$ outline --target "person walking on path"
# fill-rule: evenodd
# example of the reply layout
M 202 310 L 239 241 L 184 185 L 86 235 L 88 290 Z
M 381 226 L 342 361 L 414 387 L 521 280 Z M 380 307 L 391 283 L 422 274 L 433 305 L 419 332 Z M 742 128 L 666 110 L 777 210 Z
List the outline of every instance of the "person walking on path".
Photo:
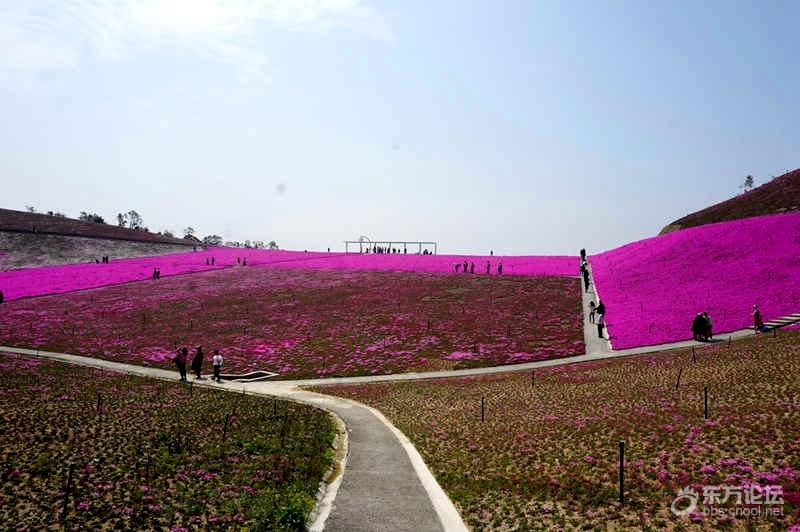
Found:
M 753 311 L 754 329 L 756 333 L 763 333 L 767 331 L 767 329 L 763 321 L 763 317 L 757 305 L 753 305 Z M 0 294 L 0 302 L 2 302 L 2 298 Z
M 502 270 L 503 268 L 502 263 L 499 263 L 497 269 L 497 273 L 498 275 L 502 275 Z
M 603 300 L 598 300 L 598 303 L 596 309 L 596 316 L 603 315 L 603 317 L 606 313 L 606 305 L 601 301 Z
M 589 277 L 589 273 L 588 269 L 584 268 L 582 271 L 583 279 L 586 292 L 587 291 L 588 291 L 590 283 Z
M 604 314 L 599 314 L 596 319 L 596 323 L 597 327 L 598 335 L 599 338 L 604 338 L 605 318 Z
M 465 259 L 463 263 L 463 273 L 468 273 L 468 263 L 466 259 Z
M 204 357 L 202 346 L 197 346 L 196 353 L 192 361 L 191 368 L 195 373 L 196 379 L 201 380 L 201 374 Z
M 470 274 L 474 274 L 475 269 L 475 265 L 474 262 L 471 262 L 470 265 Z
M 580 257 L 582 262 L 585 262 L 586 258 L 586 252 L 585 248 L 582 248 L 580 251 Z
M 180 382 L 187 382 L 186 373 L 186 365 L 188 358 L 188 350 L 186 347 L 182 347 L 177 351 L 177 356 L 173 359 L 178 369 L 180 376 Z
M 489 275 L 491 270 L 491 265 L 490 261 L 487 260 L 486 265 L 486 274 Z
M 594 301 L 590 301 L 589 304 L 589 322 L 591 323 L 595 323 L 596 309 L 596 305 Z
M 213 352 L 212 362 L 213 370 L 213 380 L 219 383 L 221 382 L 220 374 L 221 368 L 223 361 L 223 357 L 216 348 Z

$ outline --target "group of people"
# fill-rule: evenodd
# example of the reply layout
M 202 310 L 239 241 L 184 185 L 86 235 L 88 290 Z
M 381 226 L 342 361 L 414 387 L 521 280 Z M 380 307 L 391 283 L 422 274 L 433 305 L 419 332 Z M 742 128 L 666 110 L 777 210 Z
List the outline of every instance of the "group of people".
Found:
M 693 339 L 697 341 L 711 341 L 713 338 L 713 324 L 710 315 L 706 312 L 700 312 L 694 318 L 691 325 Z M 755 303 L 752 307 L 753 329 L 756 333 L 764 333 L 769 330 L 764 321 L 763 316 L 758 306 Z
M 694 318 L 691 325 L 691 329 L 694 341 L 711 341 L 713 338 L 713 324 L 708 312 L 699 312 Z
M 161 268 L 157 267 L 153 269 L 152 278 L 153 280 L 157 280 L 160 279 L 161 275 L 160 269 Z
M 475 272 L 475 266 L 474 262 L 469 262 L 465 259 L 463 263 L 455 263 L 454 268 L 456 273 L 460 272 L 474 274 Z M 487 260 L 486 264 L 485 271 L 487 275 L 491 275 L 491 262 Z M 497 275 L 502 275 L 503 267 L 500 261 L 497 266 Z
M 606 322 L 605 317 L 607 310 L 606 305 L 599 299 L 596 305 L 594 301 L 590 301 L 589 306 L 590 311 L 589 314 L 589 322 L 596 324 L 599 338 L 604 338 L 604 331 Z
M 215 257 L 211 256 L 213 257 L 206 257 L 205 260 L 205 264 L 208 266 L 214 266 L 215 264 Z
M 109 262 L 109 257 L 107 256 L 103 256 L 99 259 L 95 259 L 96 264 L 108 264 Z
M 188 348 L 182 347 L 177 350 L 177 353 L 173 360 L 176 365 L 180 375 L 180 382 L 187 382 L 187 364 L 189 356 Z M 197 380 L 202 380 L 202 368 L 204 360 L 204 355 L 202 346 L 197 346 L 195 354 L 191 362 L 191 369 L 195 374 Z M 213 377 L 212 381 L 221 382 L 220 372 L 223 361 L 223 357 L 218 350 L 214 350 L 212 358 Z

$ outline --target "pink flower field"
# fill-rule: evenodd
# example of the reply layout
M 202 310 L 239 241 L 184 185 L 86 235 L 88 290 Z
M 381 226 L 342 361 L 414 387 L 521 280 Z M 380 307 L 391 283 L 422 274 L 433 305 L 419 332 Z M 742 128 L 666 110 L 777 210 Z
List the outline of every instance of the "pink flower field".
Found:
M 7 301 L 27 297 L 62 293 L 147 279 L 151 279 L 154 267 L 160 268 L 162 277 L 228 268 L 237 265 L 237 258 L 245 259 L 249 267 L 291 261 L 301 261 L 322 256 L 329 257 L 334 254 L 270 250 L 262 250 L 220 247 L 192 252 L 116 260 L 108 264 L 85 263 L 13 270 L 0 272 L 0 288 L 3 292 Z M 207 265 L 206 259 L 215 258 L 215 266 Z
M 136 364 L 170 367 L 175 347 L 203 345 L 206 352 L 222 349 L 226 372 L 265 370 L 277 372 L 283 378 L 359 375 L 494 365 L 564 357 L 584 353 L 579 282 L 577 278 L 467 275 L 381 271 L 342 271 L 252 268 L 227 269 L 117 285 L 90 290 L 7 302 L 0 306 L 0 345 L 38 348 L 93 356 Z
M 409 437 L 472 530 L 795 530 L 800 523 L 800 381 L 796 377 L 800 364 L 800 337 L 797 332 L 781 332 L 699 350 L 693 359 L 691 351 L 674 351 L 652 355 L 536 369 L 534 382 L 529 372 L 521 372 L 435 380 L 315 387 L 316 391 L 357 400 L 378 409 Z M 670 504 L 684 486 L 703 494 L 703 486 L 754 486 L 778 485 L 783 489 L 782 514 L 754 517 L 704 513 L 710 508 L 701 502 L 695 513 L 679 518 L 670 511 Z M 626 441 L 625 505 L 618 504 L 618 440 Z M 704 412 L 704 387 L 709 397 L 708 419 Z M 734 498 L 724 507 L 735 509 Z M 677 374 L 683 377 L 676 390 Z
M 220 247 L 190 252 L 117 260 L 109 264 L 86 263 L 14 270 L 0 272 L 0 290 L 4 291 L 5 300 L 59 293 L 150 279 L 154 268 L 160 268 L 162 277 L 220 269 L 239 265 L 236 259 L 242 259 L 249 266 L 264 266 L 289 269 L 374 270 L 421 272 L 454 272 L 455 263 L 463 264 L 464 259 L 475 263 L 475 274 L 485 274 L 487 261 L 491 263 L 491 275 L 496 275 L 498 263 L 503 263 L 503 275 L 567 276 L 576 275 L 577 257 L 559 256 L 515 256 L 505 257 L 401 254 L 354 254 L 266 250 Z M 206 264 L 213 256 L 216 265 Z
M 640 241 L 591 257 L 594 277 L 601 298 L 608 306 L 608 327 L 613 347 L 619 349 L 663 343 L 691 338 L 690 321 L 699 311 L 708 311 L 712 318 L 715 332 L 727 332 L 752 326 L 751 306 L 758 304 L 766 320 L 800 311 L 800 260 L 800 212 L 744 219 L 692 228 Z
M 266 266 L 280 268 L 303 268 L 341 270 L 376 270 L 391 271 L 455 273 L 463 274 L 463 270 L 455 271 L 455 265 L 460 264 L 462 269 L 465 259 L 470 265 L 474 262 L 476 275 L 486 275 L 487 261 L 490 266 L 490 275 L 497 275 L 497 264 L 502 264 L 504 275 L 545 276 L 578 276 L 579 260 L 577 256 L 487 256 L 465 255 L 430 255 L 404 254 L 365 254 L 351 253 L 324 256 L 300 261 L 273 262 Z

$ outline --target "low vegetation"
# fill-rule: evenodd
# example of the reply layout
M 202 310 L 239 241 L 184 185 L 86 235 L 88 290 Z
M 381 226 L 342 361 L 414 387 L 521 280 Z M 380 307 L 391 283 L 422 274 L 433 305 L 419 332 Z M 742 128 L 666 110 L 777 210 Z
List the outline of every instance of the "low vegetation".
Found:
M 335 428 L 332 419 L 323 412 L 303 405 L 146 379 L 0 353 L 0 523 L 12 529 L 31 530 L 60 527 L 71 530 L 129 529 L 148 530 L 226 530 L 236 527 L 253 530 L 303 530 L 321 479 L 330 465 Z

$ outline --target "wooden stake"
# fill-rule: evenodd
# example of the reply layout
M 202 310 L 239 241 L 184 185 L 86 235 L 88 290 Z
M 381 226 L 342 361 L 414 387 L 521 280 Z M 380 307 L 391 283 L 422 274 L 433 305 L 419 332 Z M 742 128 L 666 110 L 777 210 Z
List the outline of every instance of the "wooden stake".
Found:
M 74 464 L 70 462 L 68 468 L 66 483 L 64 491 L 64 497 L 62 509 L 62 514 L 61 518 L 63 522 L 67 516 L 69 499 L 71 494 L 72 488 L 72 484 L 74 469 Z
M 675 388 L 677 390 L 679 389 L 682 373 L 682 369 L 684 368 L 680 368 L 679 371 Z
M 708 388 L 706 385 L 704 388 L 704 419 L 708 419 Z
M 625 448 L 625 444 L 624 440 L 620 440 L 619 443 L 619 500 L 620 504 L 624 504 L 624 468 Z

